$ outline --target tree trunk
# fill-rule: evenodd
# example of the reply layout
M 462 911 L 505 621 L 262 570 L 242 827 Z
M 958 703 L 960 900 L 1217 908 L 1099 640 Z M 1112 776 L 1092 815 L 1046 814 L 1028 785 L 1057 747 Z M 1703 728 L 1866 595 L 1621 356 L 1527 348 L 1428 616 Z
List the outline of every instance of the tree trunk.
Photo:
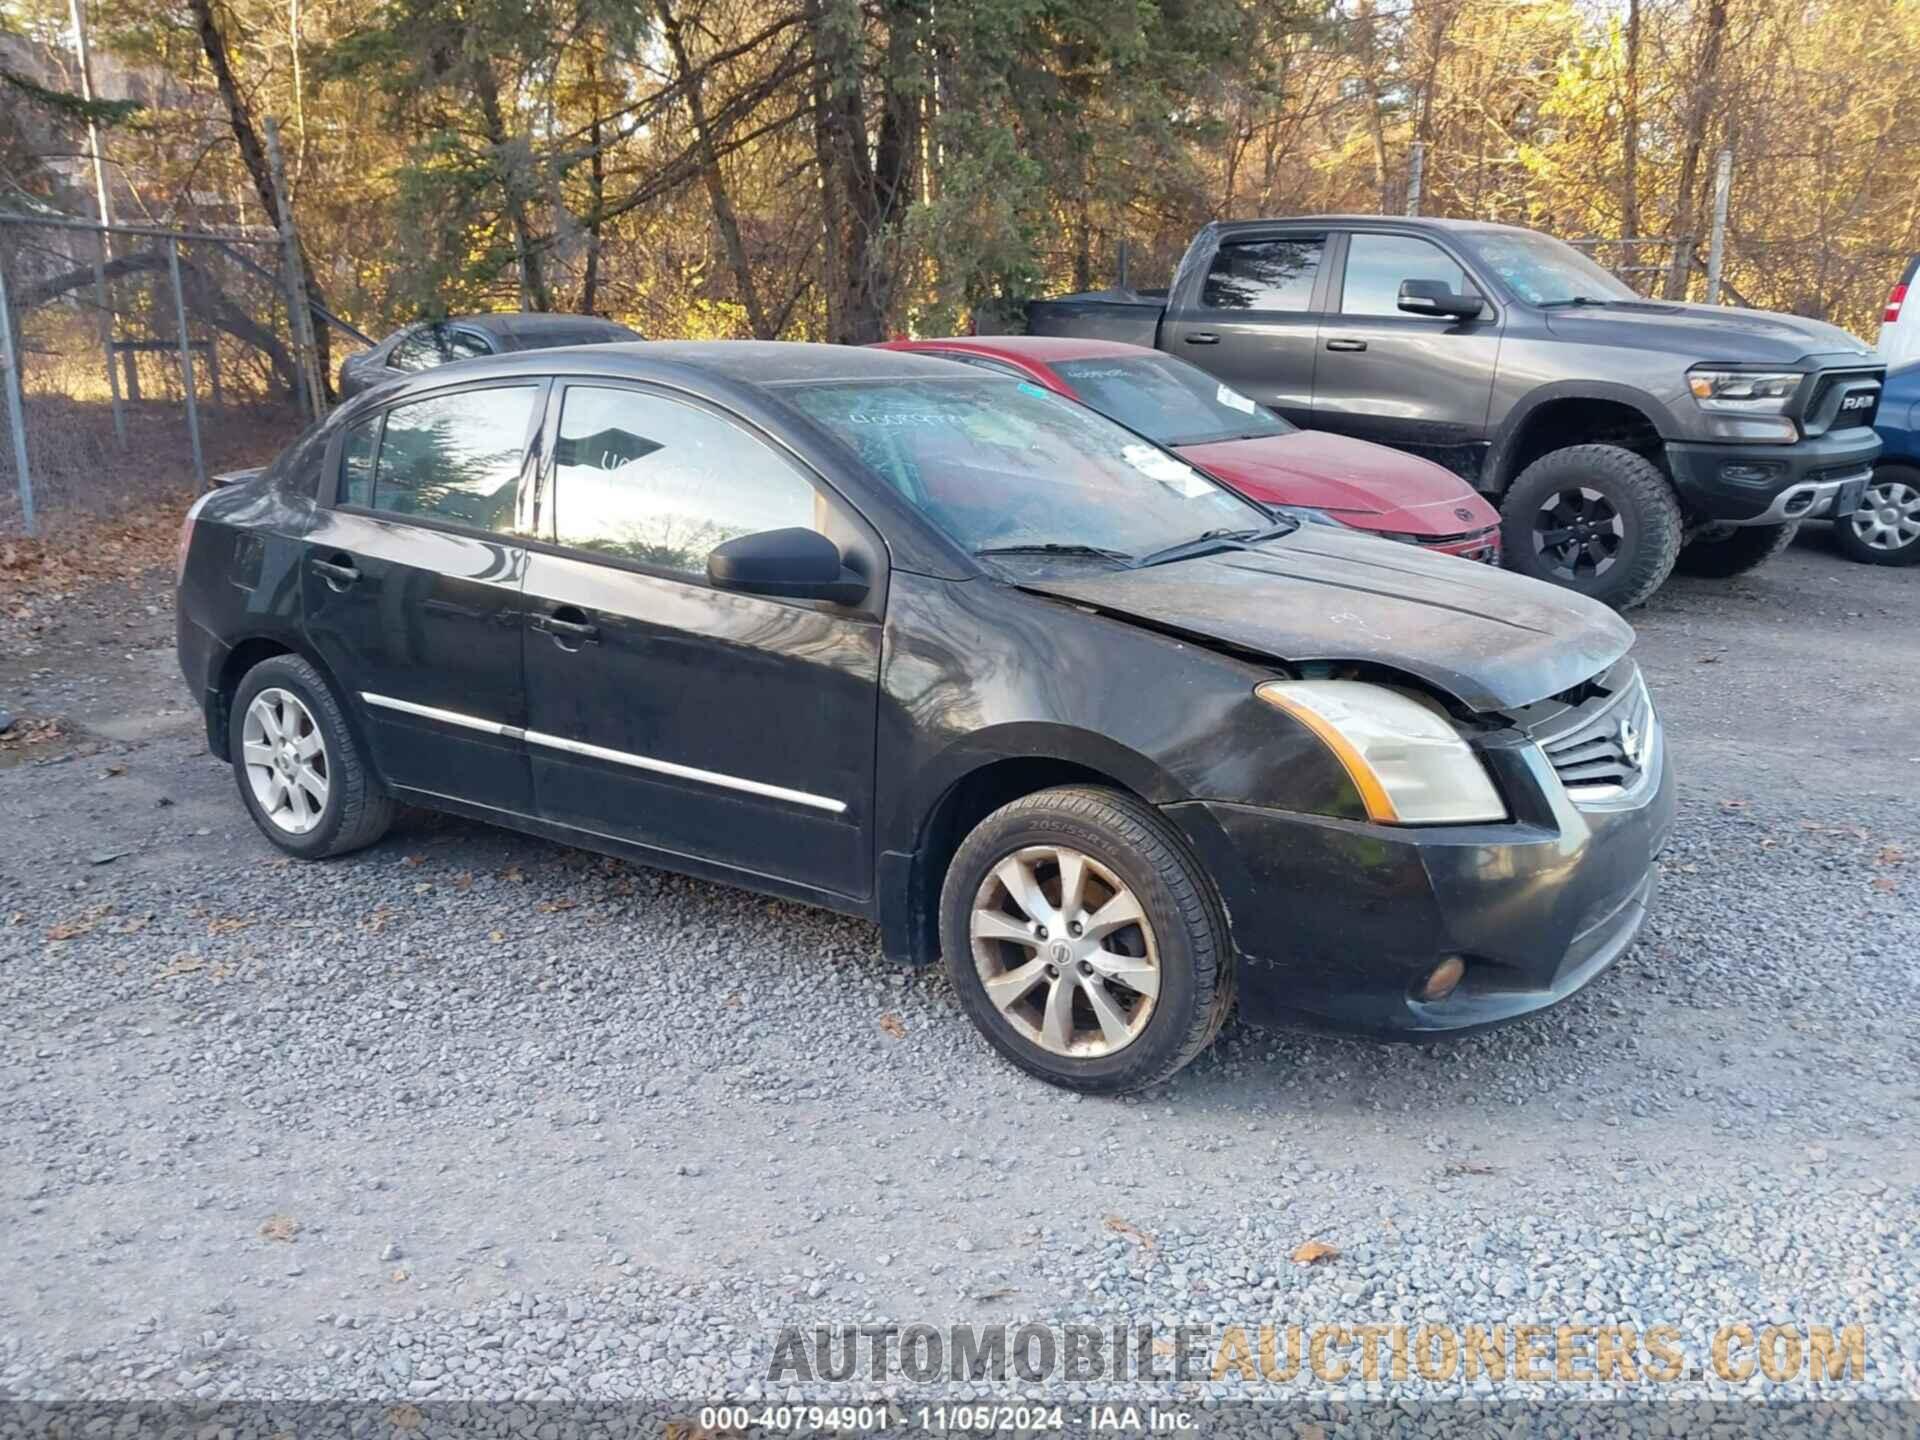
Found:
M 552 311 L 553 305 L 542 262 L 542 253 L 528 215 L 529 196 L 519 156 L 513 153 L 513 146 L 504 121 L 497 82 L 487 58 L 479 57 L 471 64 L 471 78 L 489 142 L 501 175 L 508 221 L 513 231 L 524 306 L 538 312 Z
M 588 222 L 588 242 L 584 265 L 579 308 L 580 313 L 589 315 L 596 314 L 598 278 L 602 241 L 603 218 L 601 214 L 604 198 L 604 161 L 602 151 L 602 119 L 599 113 L 599 98 L 596 93 L 594 100 L 595 111 L 590 122 L 589 190 L 591 206 Z
M 245 166 L 271 226 L 279 230 L 279 199 L 265 150 L 234 76 L 226 44 L 213 13 L 211 0 L 189 0 L 202 48 L 214 77 Z M 314 311 L 313 326 L 322 386 L 332 399 L 330 333 L 326 319 L 318 311 L 328 303 L 317 273 L 302 245 L 301 261 Z
M 759 339 L 775 339 L 758 293 L 736 213 L 726 187 L 703 97 L 703 75 L 692 66 L 684 41 L 683 29 L 668 0 L 660 0 L 658 11 L 695 132 L 703 178 L 730 269 L 753 335 Z
M 1728 0 L 1708 0 L 1700 43 L 1695 56 L 1694 81 L 1685 124 L 1681 166 L 1673 200 L 1673 219 L 1670 233 L 1685 254 L 1677 252 L 1667 277 L 1665 299 L 1684 299 L 1691 270 L 1691 243 L 1697 232 L 1697 207 L 1696 192 L 1700 161 L 1717 94 L 1717 76 L 1728 20 Z
M 1628 0 L 1625 64 L 1626 68 L 1622 144 L 1623 149 L 1621 210 L 1622 238 L 1630 239 L 1639 237 L 1641 221 L 1638 188 L 1640 101 L 1640 53 L 1642 0 Z M 1622 266 L 1631 268 L 1639 263 L 1637 247 L 1629 245 L 1622 248 Z M 1635 287 L 1639 286 L 1638 276 L 1629 268 Z

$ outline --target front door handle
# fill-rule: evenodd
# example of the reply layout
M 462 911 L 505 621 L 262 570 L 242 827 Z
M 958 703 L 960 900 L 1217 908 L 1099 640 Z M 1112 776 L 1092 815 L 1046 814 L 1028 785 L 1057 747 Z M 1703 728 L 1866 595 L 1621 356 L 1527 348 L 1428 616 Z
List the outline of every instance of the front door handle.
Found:
M 1362 352 L 1368 350 L 1367 342 L 1363 340 L 1349 339 L 1330 339 L 1325 346 L 1328 351 L 1350 352 Z
M 311 570 L 323 577 L 329 586 L 337 592 L 345 590 L 360 579 L 360 573 L 347 555 L 336 555 L 329 560 L 313 559 L 309 562 Z
M 534 617 L 531 623 L 534 629 L 547 634 L 563 649 L 574 650 L 585 644 L 598 643 L 600 636 L 599 628 L 588 619 L 585 611 L 573 606 L 562 606 L 547 614 Z
M 1218 335 L 1211 332 L 1198 332 L 1188 334 L 1185 338 L 1185 342 L 1191 345 L 1212 345 L 1220 343 Z

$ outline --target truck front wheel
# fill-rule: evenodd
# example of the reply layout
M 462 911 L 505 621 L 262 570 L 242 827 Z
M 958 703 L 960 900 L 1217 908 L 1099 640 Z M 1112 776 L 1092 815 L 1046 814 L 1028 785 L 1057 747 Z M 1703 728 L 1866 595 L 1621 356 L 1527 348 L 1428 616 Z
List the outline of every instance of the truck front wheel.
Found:
M 1658 589 L 1675 566 L 1685 526 L 1668 478 L 1651 461 L 1618 446 L 1591 444 L 1557 450 L 1532 463 L 1514 480 L 1501 505 L 1503 546 L 1507 566 L 1521 573 L 1569 588 L 1621 610 L 1641 604 Z

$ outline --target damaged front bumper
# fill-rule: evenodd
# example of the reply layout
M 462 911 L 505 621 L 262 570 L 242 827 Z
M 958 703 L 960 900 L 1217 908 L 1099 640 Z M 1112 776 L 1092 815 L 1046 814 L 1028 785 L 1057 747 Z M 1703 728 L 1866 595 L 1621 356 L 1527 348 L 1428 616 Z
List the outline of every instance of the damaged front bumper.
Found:
M 1484 757 L 1515 813 L 1510 821 L 1494 825 L 1395 827 L 1201 800 L 1167 806 L 1220 887 L 1238 957 L 1238 994 L 1242 1015 L 1253 1024 L 1298 1025 L 1401 1039 L 1464 1031 L 1516 1020 L 1572 995 L 1615 961 L 1638 936 L 1656 887 L 1656 862 L 1670 831 L 1676 799 L 1662 738 L 1648 752 L 1644 782 L 1629 796 L 1599 804 L 1575 805 L 1540 749 L 1525 740 L 1487 750 Z M 1421 1000 L 1418 992 L 1439 964 L 1452 956 L 1464 961 L 1464 978 L 1443 1000 Z

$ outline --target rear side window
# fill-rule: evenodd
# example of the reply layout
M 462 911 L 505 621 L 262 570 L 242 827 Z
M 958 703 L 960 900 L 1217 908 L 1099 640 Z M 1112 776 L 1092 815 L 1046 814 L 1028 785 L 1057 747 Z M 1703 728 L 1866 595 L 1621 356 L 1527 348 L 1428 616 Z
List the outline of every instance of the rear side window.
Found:
M 400 341 L 390 354 L 387 363 L 391 368 L 411 372 L 420 371 L 442 363 L 431 327 L 423 326 Z
M 825 518 L 816 490 L 790 461 L 744 429 L 708 411 L 644 392 L 574 385 L 566 390 L 556 448 L 553 506 L 554 539 L 559 543 L 705 579 L 707 555 L 720 543 L 748 534 L 791 527 L 820 529 Z
M 446 394 L 398 406 L 386 412 L 372 478 L 372 509 L 407 516 L 421 516 L 504 533 L 514 526 L 525 443 L 540 390 L 538 386 L 514 386 Z M 350 472 L 342 475 L 350 496 Z
M 341 456 L 341 472 L 338 493 L 340 503 L 368 507 L 372 505 L 374 462 L 374 449 L 378 434 L 379 418 L 377 414 L 349 428 L 343 440 Z
M 1397 308 L 1400 285 L 1406 280 L 1438 280 L 1457 293 L 1478 293 L 1460 266 L 1432 243 L 1414 237 L 1377 234 L 1354 234 L 1350 240 L 1343 289 L 1342 312 L 1351 315 L 1383 316 L 1404 314 Z
M 463 329 L 453 329 L 445 332 L 444 337 L 445 358 L 449 361 L 454 361 L 485 356 L 494 353 L 494 348 L 486 338 L 477 332 Z
M 1202 305 L 1208 309 L 1230 310 L 1304 311 L 1309 308 L 1326 238 L 1322 236 L 1224 242 L 1216 253 L 1203 288 Z

